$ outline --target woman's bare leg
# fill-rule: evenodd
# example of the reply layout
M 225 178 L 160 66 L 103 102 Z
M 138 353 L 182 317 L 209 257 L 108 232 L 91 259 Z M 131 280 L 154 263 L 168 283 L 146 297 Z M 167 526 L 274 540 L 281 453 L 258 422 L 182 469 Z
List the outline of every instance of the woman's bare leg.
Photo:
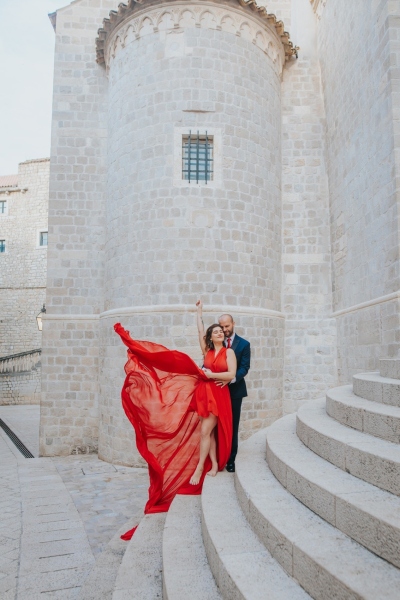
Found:
M 199 461 L 195 471 L 192 476 L 190 480 L 190 484 L 195 485 L 199 483 L 204 468 L 204 464 L 207 457 L 210 451 L 211 441 L 211 434 L 216 425 L 217 421 L 217 417 L 211 413 L 210 413 L 208 417 L 202 419 L 201 426 L 200 454 Z
M 218 473 L 218 465 L 216 451 L 216 450 L 216 449 L 215 426 L 211 433 L 210 448 L 209 455 L 212 463 L 212 467 L 211 469 L 207 474 L 207 475 L 214 476 Z

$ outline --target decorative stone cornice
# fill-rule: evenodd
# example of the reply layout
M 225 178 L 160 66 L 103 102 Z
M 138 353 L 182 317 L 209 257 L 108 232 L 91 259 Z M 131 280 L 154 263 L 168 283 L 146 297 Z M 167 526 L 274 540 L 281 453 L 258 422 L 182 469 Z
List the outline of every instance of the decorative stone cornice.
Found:
M 0 188 L 0 194 L 4 194 L 8 195 L 11 193 L 17 192 L 26 193 L 28 190 L 28 188 L 21 188 L 19 187 L 11 186 L 9 187 L 4 187 Z
M 18 164 L 24 165 L 26 164 L 37 163 L 46 162 L 50 162 L 50 158 L 49 157 L 45 157 L 43 158 L 29 159 Z
M 110 11 L 109 18 L 103 19 L 103 27 L 98 30 L 98 37 L 96 41 L 96 59 L 99 64 L 107 62 L 106 48 L 110 45 L 113 39 L 118 37 L 123 47 L 127 31 L 123 31 L 125 24 L 127 29 L 132 28 L 136 39 L 147 33 L 153 33 L 159 31 L 162 23 L 164 29 L 178 29 L 184 24 L 187 13 L 191 13 L 196 27 L 206 27 L 229 31 L 240 37 L 249 25 L 244 18 L 237 18 L 234 23 L 230 17 L 232 13 L 231 9 L 238 4 L 242 7 L 243 15 L 251 23 L 255 17 L 270 29 L 274 31 L 281 44 L 285 59 L 297 54 L 299 48 L 293 46 L 289 33 L 285 31 L 283 22 L 278 20 L 274 14 L 269 14 L 265 7 L 258 6 L 255 0 L 232 0 L 228 1 L 214 0 L 192 0 L 182 3 L 169 0 L 168 6 L 164 0 L 130 0 L 127 4 L 120 3 L 117 11 Z M 263 31 L 256 31 L 253 26 L 251 33 L 253 42 L 267 52 L 271 44 L 270 40 L 262 39 Z M 207 13 L 211 14 L 211 24 L 204 17 Z M 149 9 L 155 9 L 151 18 L 149 16 Z M 117 31 L 120 36 L 114 35 Z

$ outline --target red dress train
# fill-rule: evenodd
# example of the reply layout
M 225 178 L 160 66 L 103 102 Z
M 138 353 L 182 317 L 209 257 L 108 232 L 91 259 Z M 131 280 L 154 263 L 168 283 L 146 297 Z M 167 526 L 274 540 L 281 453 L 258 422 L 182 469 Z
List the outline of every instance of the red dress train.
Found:
M 119 323 L 113 327 L 128 348 L 128 361 L 125 366 L 126 377 L 122 390 L 122 403 L 126 414 L 135 429 L 137 449 L 148 464 L 150 481 L 149 496 L 144 513 L 166 512 L 176 494 L 200 494 L 205 476 L 211 467 L 211 460 L 207 458 L 201 480 L 197 486 L 190 485 L 189 481 L 199 461 L 200 425 L 199 416 L 207 417 L 211 411 L 218 417 L 216 430 L 218 470 L 224 469 L 230 455 L 232 435 L 232 420 L 230 396 L 228 387 L 219 387 L 207 377 L 188 355 L 178 351 L 172 351 L 158 344 L 133 340 Z M 205 366 L 215 372 L 227 372 L 226 349 L 222 348 L 215 357 L 214 351 L 209 351 L 204 359 Z M 133 530 L 122 537 L 127 540 L 133 534 Z

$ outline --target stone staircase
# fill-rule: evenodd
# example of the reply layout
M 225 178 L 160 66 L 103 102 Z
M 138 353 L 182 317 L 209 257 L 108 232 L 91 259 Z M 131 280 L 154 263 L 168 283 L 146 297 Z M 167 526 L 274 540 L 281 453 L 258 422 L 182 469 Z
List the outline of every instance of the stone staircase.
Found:
M 318 600 L 400 599 L 400 359 L 380 360 L 380 373 L 356 374 L 352 386 L 343 386 L 329 391 L 325 400 L 308 402 L 296 414 L 284 417 L 268 428 L 257 433 L 241 445 L 235 476 L 225 472 L 206 480 L 201 497 L 177 496 L 167 515 L 149 515 L 143 519 L 126 552 L 119 571 L 112 599 L 169 600 L 293 600 L 311 598 Z

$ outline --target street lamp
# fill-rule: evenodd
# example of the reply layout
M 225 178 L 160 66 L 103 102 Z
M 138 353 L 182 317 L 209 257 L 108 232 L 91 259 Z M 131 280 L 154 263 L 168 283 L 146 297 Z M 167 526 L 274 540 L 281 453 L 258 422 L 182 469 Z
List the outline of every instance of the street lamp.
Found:
M 36 315 L 37 324 L 39 331 L 42 331 L 42 314 L 47 312 L 46 311 L 45 304 L 43 304 L 43 306 L 41 310 L 37 316 Z

